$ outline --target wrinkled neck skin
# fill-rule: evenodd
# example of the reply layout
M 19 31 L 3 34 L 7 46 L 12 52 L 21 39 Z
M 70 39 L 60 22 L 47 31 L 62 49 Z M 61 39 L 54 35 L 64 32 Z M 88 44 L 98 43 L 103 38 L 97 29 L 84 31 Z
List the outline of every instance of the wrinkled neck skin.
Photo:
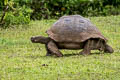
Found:
M 42 44 L 47 44 L 50 40 L 50 38 L 49 37 L 46 37 L 42 38 L 43 39 L 39 42 Z
M 36 43 L 47 44 L 51 39 L 49 37 L 37 36 L 33 36 L 35 37 L 31 37 L 31 41 L 34 43 Z

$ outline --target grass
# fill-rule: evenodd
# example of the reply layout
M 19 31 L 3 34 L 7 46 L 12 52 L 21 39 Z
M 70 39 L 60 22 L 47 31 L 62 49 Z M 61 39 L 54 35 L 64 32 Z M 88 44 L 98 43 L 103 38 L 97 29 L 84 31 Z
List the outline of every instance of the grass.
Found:
M 98 51 L 93 51 L 92 55 L 87 56 L 77 55 L 78 53 L 79 55 L 80 50 L 61 50 L 65 57 L 57 58 L 55 56 L 49 57 L 45 56 L 46 52 L 43 44 L 35 44 L 31 43 L 30 38 L 32 36 L 38 35 L 42 35 L 46 36 L 48 35 L 44 32 L 57 20 L 47 20 L 35 21 L 31 22 L 29 26 L 24 26 L 16 28 L 0 29 L 0 80 L 120 80 L 120 16 L 108 16 L 106 17 L 90 17 L 91 20 L 109 40 L 108 44 L 109 44 L 113 47 L 115 52 L 113 54 L 109 54 L 103 53 L 99 54 Z

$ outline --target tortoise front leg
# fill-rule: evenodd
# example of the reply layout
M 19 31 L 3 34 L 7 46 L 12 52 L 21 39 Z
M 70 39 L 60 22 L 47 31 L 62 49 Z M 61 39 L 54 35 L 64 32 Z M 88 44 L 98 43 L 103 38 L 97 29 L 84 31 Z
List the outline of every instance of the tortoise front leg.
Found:
M 91 40 L 88 40 L 85 44 L 83 50 L 79 53 L 85 55 L 89 55 L 91 52 Z
M 47 46 L 49 44 L 45 44 L 46 52 L 47 50 L 46 56 L 52 56 L 53 55 L 51 51 L 49 50 Z
M 55 43 L 53 41 L 49 41 L 51 42 L 48 42 L 47 47 L 48 50 L 47 51 L 51 53 L 49 54 L 54 54 L 58 57 L 62 57 L 63 55 L 59 50 Z

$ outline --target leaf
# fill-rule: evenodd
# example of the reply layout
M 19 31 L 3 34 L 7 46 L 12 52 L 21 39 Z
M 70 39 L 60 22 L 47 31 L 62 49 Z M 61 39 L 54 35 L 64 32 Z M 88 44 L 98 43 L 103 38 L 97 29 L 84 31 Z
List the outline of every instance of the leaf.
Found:
M 8 1 L 9 0 L 4 0 L 4 5 L 7 5 Z

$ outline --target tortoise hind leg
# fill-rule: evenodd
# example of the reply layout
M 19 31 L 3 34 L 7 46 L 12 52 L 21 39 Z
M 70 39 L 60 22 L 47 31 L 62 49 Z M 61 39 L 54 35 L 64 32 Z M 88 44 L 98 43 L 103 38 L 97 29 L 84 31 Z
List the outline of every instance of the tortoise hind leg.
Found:
M 113 53 L 114 51 L 112 47 L 107 44 L 105 44 L 105 48 L 104 52 L 107 53 Z
M 63 55 L 59 50 L 56 44 L 52 41 L 48 42 L 49 43 L 45 46 L 48 48 L 46 48 L 48 52 L 47 56 L 49 54 L 54 54 L 58 57 L 62 57 Z
M 85 44 L 83 49 L 80 53 L 80 54 L 85 55 L 89 55 L 91 51 L 91 40 L 88 40 Z

